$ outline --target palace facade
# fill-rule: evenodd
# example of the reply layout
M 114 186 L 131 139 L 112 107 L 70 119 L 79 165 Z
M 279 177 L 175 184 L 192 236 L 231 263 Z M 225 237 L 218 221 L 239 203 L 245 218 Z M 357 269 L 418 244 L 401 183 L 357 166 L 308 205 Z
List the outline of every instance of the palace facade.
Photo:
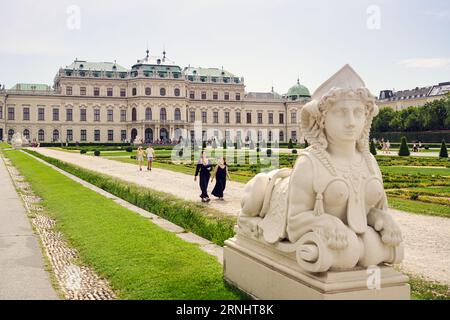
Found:
M 15 132 L 21 132 L 28 140 L 41 142 L 120 143 L 142 138 L 146 142 L 177 140 L 184 135 L 199 139 L 195 126 L 201 123 L 203 140 L 208 140 L 214 137 L 247 140 L 265 139 L 269 141 L 287 142 L 300 140 L 299 113 L 303 105 L 310 100 L 309 90 L 298 81 L 284 96 L 273 92 L 246 92 L 243 78 L 219 68 L 182 68 L 166 58 L 166 52 L 161 56 L 150 56 L 147 49 L 147 54 L 129 69 L 123 67 L 114 62 L 95 63 L 76 59 L 73 63 L 59 70 L 54 79 L 53 87 L 40 84 L 18 84 L 9 89 L 0 89 L 0 140 L 10 139 Z

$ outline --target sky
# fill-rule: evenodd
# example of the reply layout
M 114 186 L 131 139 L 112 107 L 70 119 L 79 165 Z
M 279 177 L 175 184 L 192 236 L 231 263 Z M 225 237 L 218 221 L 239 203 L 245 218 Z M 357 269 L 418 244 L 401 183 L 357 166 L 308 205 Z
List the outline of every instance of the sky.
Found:
M 375 96 L 383 89 L 399 90 L 431 85 L 450 80 L 450 0 L 352 0 L 330 1 L 274 0 L 270 1 L 250 0 L 141 0 L 40 1 L 17 0 L 2 2 L 0 14 L 0 83 L 9 88 L 18 83 L 42 83 L 51 84 L 58 69 L 72 63 L 75 58 L 90 61 L 114 61 L 127 68 L 143 57 L 148 46 L 151 55 L 160 55 L 164 48 L 168 57 L 182 67 L 221 67 L 244 78 L 247 91 L 269 92 L 272 86 L 279 93 L 285 93 L 299 79 L 312 92 L 346 63 L 350 64 L 360 75 Z

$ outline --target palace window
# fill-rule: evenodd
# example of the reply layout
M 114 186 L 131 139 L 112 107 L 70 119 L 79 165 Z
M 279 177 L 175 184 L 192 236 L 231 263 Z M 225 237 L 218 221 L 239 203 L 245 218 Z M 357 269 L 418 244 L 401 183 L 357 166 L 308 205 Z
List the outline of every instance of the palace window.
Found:
M 269 113 L 268 116 L 268 122 L 269 124 L 273 124 L 273 113 Z
M 263 122 L 263 114 L 262 113 L 258 113 L 258 121 L 257 119 L 258 123 L 258 124 L 262 124 Z
M 27 129 L 26 128 L 23 132 L 23 136 L 28 140 L 30 140 L 30 131 Z
M 113 111 L 112 109 L 108 109 L 107 112 L 107 120 L 108 122 L 112 122 L 114 121 L 113 118 Z
M 84 129 L 83 128 L 80 132 L 80 140 L 83 141 L 87 141 L 87 131 Z
M 29 121 L 30 119 L 30 108 L 28 107 L 24 107 L 23 110 L 23 120 L 25 121 Z
M 225 114 L 225 123 L 229 124 L 230 122 L 230 112 L 226 111 Z
M 120 96 L 122 97 L 126 97 L 126 89 L 122 88 L 120 90 Z
M 271 142 L 273 137 L 272 131 L 269 131 L 268 134 L 268 141 Z
M 73 121 L 73 109 L 66 109 L 66 121 Z
M 239 124 L 241 123 L 241 112 L 236 112 L 236 123 Z
M 137 88 L 132 88 L 132 96 L 136 96 L 137 94 Z
M 213 92 L 213 100 L 218 100 L 218 92 Z
M 179 88 L 175 88 L 174 91 L 174 95 L 178 97 L 179 95 L 180 97 L 180 89 Z
M 292 112 L 291 115 L 291 122 L 292 124 L 296 124 L 297 122 L 297 114 L 296 112 Z
M 284 133 L 285 132 L 281 131 L 279 133 L 279 140 L 280 142 L 284 142 Z
M 126 110 L 121 110 L 120 113 L 121 117 L 120 115 L 120 121 L 122 122 L 126 122 L 126 118 L 127 118 L 126 114 Z
M 98 87 L 94 87 L 94 91 L 92 92 L 94 92 L 94 96 L 99 96 L 100 94 L 100 88 Z
M 113 95 L 113 88 L 107 88 L 107 95 L 108 97 L 112 97 Z
M 80 87 L 80 94 L 81 96 L 85 96 L 86 94 L 86 87 Z
M 44 121 L 45 119 L 45 108 L 38 108 L 38 121 Z
M 100 141 L 100 130 L 94 130 L 94 141 L 98 141 L 96 142 Z
M 114 131 L 112 130 L 108 130 L 108 141 L 114 141 Z
M 8 140 L 11 140 L 14 134 L 14 130 L 13 129 L 9 129 L 8 132 Z
M 44 141 L 45 139 L 45 133 L 43 129 L 40 129 L 38 132 L 38 140 L 40 141 Z
M 189 120 L 191 123 L 195 122 L 195 111 L 190 111 Z
M 145 95 L 150 96 L 151 94 L 151 88 L 150 87 L 146 87 L 145 90 Z
M 160 111 L 160 120 L 162 121 L 166 121 L 167 119 L 167 112 L 165 108 L 161 108 Z
M 59 121 L 59 109 L 57 108 L 53 108 L 53 121 Z
M 160 88 L 160 96 L 165 96 L 166 94 L 166 89 L 164 88 Z
M 121 140 L 122 142 L 126 140 L 127 138 L 127 131 L 125 130 L 121 130 Z
M 206 100 L 207 97 L 206 92 L 203 91 L 201 94 L 201 98 L 202 100 Z
M 73 87 L 70 86 L 66 87 L 66 95 L 72 95 L 72 88 Z
M 3 119 L 3 106 L 0 105 L 0 119 Z
M 176 108 L 174 113 L 174 117 L 175 121 L 181 121 L 181 112 L 179 108 Z
M 53 129 L 53 132 L 52 141 L 55 142 L 59 141 L 60 137 L 59 139 L 59 131 L 55 129 L 54 131 Z
M 190 99 L 195 99 L 195 92 L 194 91 L 190 91 L 189 96 Z
M 229 92 L 225 92 L 224 95 L 224 100 L 229 100 Z
M 136 108 L 132 108 L 132 121 L 137 121 L 137 112 Z
M 8 120 L 14 120 L 15 118 L 15 111 L 14 107 L 9 107 L 8 110 Z
M 238 102 L 240 99 L 240 93 L 236 93 L 236 96 L 235 97 Z
M 67 141 L 73 141 L 73 131 L 74 130 L 68 129 L 66 133 Z
M 80 121 L 87 121 L 86 110 L 87 109 L 80 109 Z
M 99 122 L 100 120 L 100 109 L 94 109 L 94 121 Z
M 219 113 L 216 111 L 214 111 L 213 116 L 213 122 L 215 123 L 219 123 L 219 118 L 218 120 L 219 116 Z
M 251 124 L 252 122 L 252 115 L 251 113 L 247 113 L 246 116 L 247 124 Z
M 207 113 L 206 111 L 202 111 L 202 123 L 207 123 Z
M 291 138 L 293 142 L 297 142 L 297 131 L 291 131 Z
M 279 124 L 284 124 L 284 115 L 285 114 L 281 113 L 279 115 Z
M 146 107 L 145 114 L 145 120 L 150 121 L 148 120 L 152 120 L 152 110 L 149 106 L 147 109 Z

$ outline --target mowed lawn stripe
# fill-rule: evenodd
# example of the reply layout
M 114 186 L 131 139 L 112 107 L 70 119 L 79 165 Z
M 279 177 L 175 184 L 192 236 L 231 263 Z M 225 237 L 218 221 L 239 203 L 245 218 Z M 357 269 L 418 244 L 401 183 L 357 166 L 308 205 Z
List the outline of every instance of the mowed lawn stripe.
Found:
M 160 228 L 143 217 L 84 187 L 42 163 L 19 151 L 4 151 L 31 185 L 36 194 L 42 198 L 47 213 L 57 220 L 57 227 L 65 236 L 71 245 L 79 250 L 81 261 L 91 266 L 100 274 L 109 280 L 121 299 L 232 299 L 245 298 L 242 294 L 224 283 L 222 267 L 214 257 L 200 250 L 197 245 L 184 242 L 175 235 Z

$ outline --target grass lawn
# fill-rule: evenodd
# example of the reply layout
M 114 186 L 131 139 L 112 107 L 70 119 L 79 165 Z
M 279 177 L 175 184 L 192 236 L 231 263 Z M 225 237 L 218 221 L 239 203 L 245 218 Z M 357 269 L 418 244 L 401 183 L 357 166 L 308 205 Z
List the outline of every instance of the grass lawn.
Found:
M 81 261 L 92 267 L 102 276 L 108 279 L 113 288 L 121 299 L 233 299 L 246 298 L 243 294 L 224 284 L 222 266 L 217 262 L 216 258 L 200 250 L 197 245 L 187 243 L 178 238 L 175 234 L 166 231 L 153 224 L 145 218 L 84 187 L 22 152 L 16 151 L 3 151 L 7 156 L 30 183 L 36 194 L 42 198 L 46 213 L 57 221 L 57 228 L 63 233 L 70 244 L 79 250 Z

